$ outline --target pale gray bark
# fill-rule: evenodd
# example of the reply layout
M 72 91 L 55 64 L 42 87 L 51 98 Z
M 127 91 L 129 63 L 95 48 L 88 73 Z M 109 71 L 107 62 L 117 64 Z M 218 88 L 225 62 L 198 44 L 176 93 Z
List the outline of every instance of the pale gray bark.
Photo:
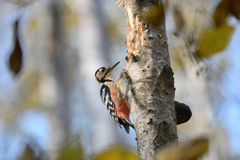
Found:
M 124 2 L 124 6 L 128 10 L 129 21 L 131 28 L 127 35 L 128 37 L 126 41 L 128 49 L 127 65 L 126 70 L 122 72 L 124 76 L 119 76 L 118 81 L 118 85 L 124 94 L 130 108 L 130 111 L 132 115 L 137 138 L 138 151 L 142 159 L 149 160 L 153 160 L 157 151 L 161 148 L 173 143 L 177 143 L 178 139 L 176 127 L 176 117 L 174 107 L 174 82 L 172 69 L 170 68 L 170 64 L 165 25 L 165 17 L 162 21 L 159 26 L 154 28 L 151 24 L 143 20 L 144 15 L 149 12 L 153 6 L 159 6 L 161 9 L 161 1 L 146 0 L 144 1 L 129 0 Z M 122 82 L 127 81 L 127 88 Z

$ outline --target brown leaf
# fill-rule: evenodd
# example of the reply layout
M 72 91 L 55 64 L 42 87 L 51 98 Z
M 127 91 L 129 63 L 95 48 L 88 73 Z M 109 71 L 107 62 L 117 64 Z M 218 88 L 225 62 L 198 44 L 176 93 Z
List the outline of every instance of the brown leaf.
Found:
M 238 0 L 231 0 L 231 5 L 229 5 L 229 11 L 233 16 L 234 14 L 235 18 L 238 18 L 236 19 L 240 20 L 240 1 Z
M 40 159 L 36 157 L 34 151 L 31 146 L 27 145 L 24 150 L 23 154 L 20 159 L 23 160 L 38 160 Z
M 22 49 L 20 43 L 20 41 L 18 31 L 19 26 L 18 25 L 18 19 L 15 23 L 15 43 L 14 48 L 10 56 L 9 61 L 9 67 L 11 71 L 12 71 L 14 75 L 16 75 L 21 71 L 22 67 L 22 60 L 23 56 Z
M 23 144 L 22 147 L 24 144 L 24 147 L 21 154 L 18 159 L 21 160 L 41 160 L 46 159 L 47 156 L 46 153 L 36 140 L 29 137 L 26 137 L 25 139 L 27 143 Z
M 225 20 L 227 17 L 229 13 L 229 7 L 230 3 L 229 0 L 222 0 L 218 5 L 215 10 L 212 17 L 213 17 L 214 24 L 216 27 L 219 26 L 225 22 Z
M 215 53 L 218 52 L 222 51 L 228 44 L 231 36 L 235 28 L 226 24 L 221 25 L 221 26 L 211 30 L 208 30 L 202 33 L 198 41 L 198 48 L 196 52 L 199 58 L 205 58 L 209 57 Z
M 215 10 L 213 14 L 213 20 L 216 27 L 219 26 L 224 23 L 228 15 L 230 14 L 234 16 L 239 20 L 240 20 L 240 1 L 238 0 L 222 0 L 218 5 Z

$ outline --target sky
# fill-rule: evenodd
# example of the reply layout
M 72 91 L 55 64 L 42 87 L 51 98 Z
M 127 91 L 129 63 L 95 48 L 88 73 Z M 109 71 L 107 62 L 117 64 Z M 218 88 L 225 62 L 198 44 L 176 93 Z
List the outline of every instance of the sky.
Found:
M 231 41 L 228 47 L 229 53 L 231 58 L 231 62 L 230 66 L 225 73 L 223 85 L 222 92 L 225 93 L 226 99 L 222 105 L 222 111 L 221 111 L 219 116 L 219 120 L 224 122 L 230 137 L 230 141 L 232 148 L 232 150 L 231 150 L 233 154 L 239 154 L 240 152 L 240 144 L 239 146 L 240 138 L 240 124 L 239 126 L 240 118 L 240 93 L 239 95 L 240 86 L 239 82 L 240 76 L 240 62 L 239 64 L 240 56 L 239 52 L 240 50 L 240 36 L 239 38 L 240 32 L 240 24 L 238 20 L 233 19 L 233 23 L 236 25 L 236 29 L 234 33 Z
M 229 135 L 230 140 L 231 152 L 234 154 L 240 154 L 240 144 L 239 146 L 240 138 L 240 124 L 239 126 L 240 118 L 240 97 L 238 92 L 240 89 L 239 81 L 240 77 L 240 62 L 239 64 L 240 56 L 239 52 L 240 50 L 240 37 L 239 39 L 240 31 L 240 26 L 239 21 L 233 20 L 233 24 L 237 26 L 230 43 L 227 49 L 231 59 L 231 64 L 225 73 L 222 92 L 225 93 L 226 99 L 222 105 L 227 107 L 222 107 L 221 111 L 218 116 L 220 122 L 223 120 L 223 123 L 226 128 Z M 13 153 L 17 154 L 22 143 L 22 138 L 25 133 L 32 136 L 39 140 L 39 144 L 46 147 L 48 139 L 48 134 L 51 129 L 48 118 L 44 113 L 38 110 L 31 110 L 19 114 L 18 119 L 16 134 L 7 135 L 9 142 L 6 142 L 6 136 L 8 132 L 8 128 L 4 122 L 0 120 L 0 142 L 5 142 L 7 144 L 0 143 L 0 160 L 3 159 L 3 154 L 7 147 L 8 152 L 5 155 L 4 159 L 13 159 L 17 157 Z M 16 86 L 15 81 L 12 76 L 7 66 L 8 54 L 11 48 L 12 37 L 13 35 L 12 33 L 11 22 L 13 22 L 16 13 L 12 12 L 15 9 L 12 5 L 12 9 L 0 11 L 0 55 L 0 101 L 6 101 L 11 99 L 11 92 L 14 92 Z M 132 129 L 131 137 L 135 136 Z

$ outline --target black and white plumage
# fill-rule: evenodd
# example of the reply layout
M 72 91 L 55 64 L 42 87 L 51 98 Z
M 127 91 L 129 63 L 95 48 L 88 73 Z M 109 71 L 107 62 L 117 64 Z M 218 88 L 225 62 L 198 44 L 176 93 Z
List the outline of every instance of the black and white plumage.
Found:
M 103 84 L 101 87 L 100 92 L 100 94 L 102 101 L 109 112 L 112 118 L 120 125 L 117 115 L 116 111 L 115 110 L 115 105 L 113 101 L 112 100 L 110 90 L 108 86 Z
M 100 93 L 100 94 L 102 101 L 109 112 L 111 116 L 119 125 L 122 130 L 121 124 L 122 125 L 123 125 L 127 133 L 129 133 L 130 132 L 129 127 L 130 125 L 134 130 L 134 126 L 131 122 L 129 118 L 130 111 L 126 102 L 120 92 L 117 86 L 111 76 L 111 73 L 114 68 L 119 64 L 119 62 L 117 63 L 111 67 L 102 67 L 97 70 L 95 74 L 96 79 L 101 86 Z

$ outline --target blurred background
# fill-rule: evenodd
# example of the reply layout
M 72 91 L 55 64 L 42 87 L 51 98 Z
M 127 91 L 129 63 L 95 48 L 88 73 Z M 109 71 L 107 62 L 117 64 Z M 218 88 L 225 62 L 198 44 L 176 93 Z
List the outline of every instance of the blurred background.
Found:
M 0 160 L 31 159 L 66 159 L 70 160 L 79 159 L 92 159 L 104 151 L 121 146 L 132 153 L 137 154 L 135 131 L 131 129 L 130 134 L 123 133 L 110 116 L 100 98 L 100 87 L 94 76 L 97 69 L 104 66 L 110 66 L 118 61 L 122 61 L 112 74 L 115 79 L 125 67 L 126 63 L 125 58 L 127 49 L 125 43 L 127 27 L 125 25 L 129 16 L 125 15 L 126 10 L 113 5 L 117 1 L 107 0 L 60 0 L 56 1 L 40 0 L 0 0 L 0 7 L 0 143 Z M 179 142 L 185 141 L 204 134 L 210 137 L 210 144 L 209 151 L 202 159 L 211 160 L 221 159 L 228 160 L 240 159 L 240 96 L 238 92 L 240 88 L 239 80 L 240 76 L 239 53 L 240 45 L 240 2 L 236 0 L 163 0 L 166 16 L 166 25 L 171 63 L 174 73 L 176 93 L 175 99 L 190 106 L 193 115 L 189 122 L 178 126 Z

